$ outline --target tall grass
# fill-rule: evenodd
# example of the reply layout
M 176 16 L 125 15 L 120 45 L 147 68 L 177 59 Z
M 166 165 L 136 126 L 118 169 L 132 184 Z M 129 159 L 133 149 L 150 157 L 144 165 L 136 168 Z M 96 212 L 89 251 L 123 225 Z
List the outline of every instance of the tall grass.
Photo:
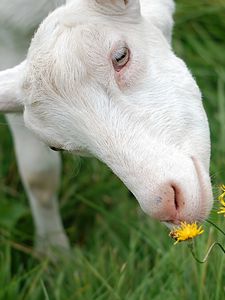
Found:
M 53 265 L 46 259 L 40 262 L 32 254 L 33 230 L 32 219 L 25 194 L 18 175 L 11 137 L 2 117 L 0 123 L 0 257 L 0 300 L 40 300 L 44 299 L 69 300 L 115 300 L 177 299 L 222 300 L 225 293 L 225 256 L 215 248 L 207 263 L 200 265 L 194 261 L 186 244 L 173 245 L 164 226 L 151 220 L 140 211 L 136 202 L 120 181 L 102 164 L 94 159 L 80 159 L 64 154 L 63 180 L 60 195 L 61 210 L 65 226 L 72 245 L 72 252 L 61 257 L 57 264 Z M 212 137 L 212 162 L 211 169 L 212 179 L 215 189 L 219 183 L 225 183 L 225 16 L 225 0 L 182 0 L 178 2 L 174 38 L 174 45 L 177 54 L 187 62 L 203 92 L 205 106 L 209 117 Z M 211 227 L 205 225 L 206 233 L 197 239 L 196 246 L 197 255 L 201 258 L 211 243 L 218 240 L 225 245 L 225 240 Z M 222 229 L 225 225 L 225 219 L 221 216 L 211 217 Z

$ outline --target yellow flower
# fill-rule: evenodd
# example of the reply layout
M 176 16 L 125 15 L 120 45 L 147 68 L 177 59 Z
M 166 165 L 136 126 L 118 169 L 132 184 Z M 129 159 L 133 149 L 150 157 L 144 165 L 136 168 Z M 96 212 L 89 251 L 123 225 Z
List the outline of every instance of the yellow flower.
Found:
M 193 238 L 203 233 L 204 231 L 201 225 L 199 228 L 196 222 L 195 223 L 189 224 L 185 222 L 181 222 L 181 223 L 180 227 L 176 228 L 173 229 L 170 233 L 170 237 L 171 237 L 176 240 L 175 244 L 177 244 L 179 242 L 185 241 Z
M 225 185 L 222 185 L 221 187 L 222 193 L 218 198 L 219 201 L 222 206 L 220 208 L 218 212 L 218 214 L 224 214 L 225 217 Z

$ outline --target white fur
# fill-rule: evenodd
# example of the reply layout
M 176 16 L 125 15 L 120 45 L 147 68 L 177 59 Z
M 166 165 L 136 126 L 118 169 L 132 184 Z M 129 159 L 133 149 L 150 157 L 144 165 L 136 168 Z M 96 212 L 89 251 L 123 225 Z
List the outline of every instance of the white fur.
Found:
M 197 220 L 206 217 L 211 207 L 212 198 L 209 174 L 210 144 L 208 123 L 202 104 L 200 91 L 183 61 L 176 57 L 171 48 L 170 43 L 173 23 L 172 18 L 174 4 L 172 0 L 143 1 L 130 0 L 126 6 L 124 0 L 72 0 L 48 16 L 40 26 L 32 41 L 22 73 L 22 79 L 18 81 L 20 86 L 20 97 L 24 102 L 24 119 L 27 127 L 37 134 L 47 145 L 73 152 L 92 154 L 104 162 L 114 171 L 133 193 L 146 213 L 162 220 L 167 217 L 163 203 L 159 203 L 156 199 L 166 200 L 166 194 L 171 194 L 171 185 L 178 186 L 185 204 L 179 213 L 179 220 Z M 124 44 L 128 45 L 131 53 L 130 63 L 120 72 L 115 72 L 111 62 L 111 53 L 117 48 Z M 0 104 L 5 98 L 5 94 L 0 91 Z M 4 111 L 2 103 L 0 107 Z

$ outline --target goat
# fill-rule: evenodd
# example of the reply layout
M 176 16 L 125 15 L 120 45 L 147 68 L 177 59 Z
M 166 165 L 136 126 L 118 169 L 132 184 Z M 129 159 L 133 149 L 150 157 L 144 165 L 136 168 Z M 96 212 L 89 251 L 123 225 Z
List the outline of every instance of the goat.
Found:
M 25 60 L 21 62 L 25 53 L 16 55 L 16 42 L 13 50 L 8 55 L 4 52 L 8 64 L 13 64 L 17 56 L 18 65 L 0 72 L 0 111 L 6 114 L 14 139 L 20 173 L 31 204 L 39 242 L 39 248 L 44 249 L 53 246 L 69 247 L 68 240 L 64 232 L 57 205 L 57 190 L 60 180 L 60 157 L 58 152 L 54 152 L 50 149 L 67 151 L 80 155 L 92 155 L 107 164 L 135 196 L 144 212 L 150 216 L 170 226 L 184 222 L 200 221 L 207 217 L 212 205 L 212 191 L 209 174 L 210 150 L 210 138 L 208 122 L 202 103 L 202 98 L 198 86 L 183 61 L 176 56 L 171 48 L 171 39 L 173 24 L 174 1 L 170 0 L 70 0 L 50 13 L 39 27 L 33 38 Z M 14 3 L 25 3 L 29 9 L 20 12 L 29 18 L 19 17 L 20 10 L 15 14 L 14 19 L 8 18 L 14 25 L 21 24 L 21 31 L 36 27 L 42 12 L 37 1 L 18 0 Z M 7 4 L 5 0 L 0 5 L 1 14 L 7 15 Z M 47 5 L 44 15 L 52 8 Z

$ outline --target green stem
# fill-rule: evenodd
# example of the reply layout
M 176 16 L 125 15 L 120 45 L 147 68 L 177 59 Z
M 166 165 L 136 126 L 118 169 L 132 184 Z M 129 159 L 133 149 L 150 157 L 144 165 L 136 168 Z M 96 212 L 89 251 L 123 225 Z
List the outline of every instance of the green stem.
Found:
M 215 224 L 211 221 L 209 220 L 207 220 L 205 221 L 212 225 L 225 236 L 225 232 Z
M 218 242 L 214 242 L 209 248 L 203 260 L 198 259 L 196 256 L 195 251 L 194 253 L 194 248 L 193 243 L 189 244 L 189 247 L 194 258 L 197 262 L 202 264 L 206 262 L 214 247 L 218 246 L 222 251 L 225 255 L 225 248 L 219 243 Z

